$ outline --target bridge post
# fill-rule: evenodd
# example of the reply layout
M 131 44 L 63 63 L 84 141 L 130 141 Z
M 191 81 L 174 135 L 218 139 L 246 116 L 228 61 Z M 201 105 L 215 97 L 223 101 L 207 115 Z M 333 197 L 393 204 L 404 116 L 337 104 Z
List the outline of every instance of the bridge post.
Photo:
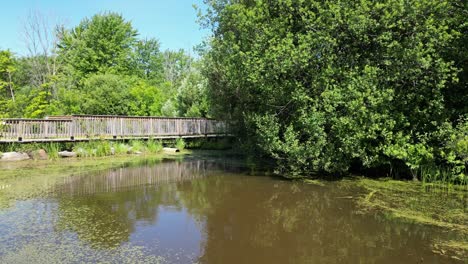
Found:
M 74 141 L 75 139 L 75 121 L 73 117 L 71 121 L 69 124 L 70 124 L 69 126 L 70 140 Z
M 20 119 L 17 124 L 18 124 L 18 141 L 20 141 L 21 142 L 23 138 L 23 123 Z
M 153 130 L 153 118 L 149 118 L 149 128 L 148 133 L 149 133 L 148 137 L 152 137 L 154 133 Z

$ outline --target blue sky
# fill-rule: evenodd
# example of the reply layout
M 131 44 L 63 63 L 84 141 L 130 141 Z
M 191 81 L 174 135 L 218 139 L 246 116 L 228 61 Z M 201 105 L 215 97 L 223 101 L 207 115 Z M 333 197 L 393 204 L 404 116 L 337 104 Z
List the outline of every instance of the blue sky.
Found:
M 199 44 L 210 32 L 201 28 L 196 22 L 196 12 L 192 6 L 194 4 L 203 7 L 202 0 L 86 0 L 13 0 L 2 3 L 2 14 L 0 18 L 0 49 L 9 49 L 19 55 L 25 55 L 25 48 L 21 36 L 24 21 L 31 11 L 38 12 L 49 17 L 54 21 L 64 21 L 67 28 L 76 26 L 82 19 L 103 11 L 113 11 L 122 14 L 124 18 L 131 21 L 134 28 L 138 30 L 141 38 L 156 38 L 160 41 L 162 50 L 169 49 L 185 49 L 191 51 L 193 46 Z

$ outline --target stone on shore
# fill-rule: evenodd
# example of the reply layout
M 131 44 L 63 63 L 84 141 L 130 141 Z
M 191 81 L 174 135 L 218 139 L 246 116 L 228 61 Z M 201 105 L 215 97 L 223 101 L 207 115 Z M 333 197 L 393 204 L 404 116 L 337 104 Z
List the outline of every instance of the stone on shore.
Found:
M 48 156 L 47 152 L 43 149 L 38 149 L 40 150 L 36 150 L 31 153 L 30 152 L 30 156 L 32 159 L 41 160 L 48 160 Z
M 180 152 L 180 150 L 176 148 L 173 148 L 165 147 L 164 146 L 163 151 L 168 152 Z
M 60 151 L 62 152 L 58 152 L 58 155 L 63 158 L 66 158 L 77 157 L 77 153 L 76 152 L 64 151 Z
M 0 159 L 2 161 L 17 161 L 26 160 L 30 159 L 29 155 L 27 153 L 11 152 L 4 152 L 6 153 L 2 153 Z

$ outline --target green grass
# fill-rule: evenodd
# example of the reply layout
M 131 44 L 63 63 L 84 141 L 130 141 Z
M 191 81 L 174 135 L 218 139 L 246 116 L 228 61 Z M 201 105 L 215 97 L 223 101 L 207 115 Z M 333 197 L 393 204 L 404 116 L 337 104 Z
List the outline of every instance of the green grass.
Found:
M 125 155 L 134 153 L 151 154 L 156 154 L 161 152 L 163 148 L 163 142 L 160 140 L 148 139 L 150 140 L 132 140 L 128 142 L 122 141 L 111 141 L 101 140 L 82 142 L 58 143 L 18 143 L 0 144 L 0 152 L 10 152 L 14 151 L 19 152 L 33 153 L 40 149 L 44 149 L 51 160 L 59 158 L 58 152 L 66 150 L 76 152 L 78 157 L 82 158 L 99 157 L 103 157 L 113 155 Z M 218 141 L 212 142 L 198 141 L 213 149 L 224 149 L 228 145 L 228 141 Z M 180 137 L 178 140 L 166 142 L 182 151 L 189 145 Z
M 104 140 L 103 141 L 99 141 L 97 145 L 96 146 L 96 156 L 100 157 L 109 156 L 111 155 L 111 146 L 109 142 Z
M 449 190 L 454 188 L 459 189 L 463 189 L 468 190 L 468 176 L 463 173 L 456 176 L 451 169 L 445 167 L 435 166 L 423 166 L 420 170 L 420 174 L 423 185 L 432 188 L 441 188 Z
M 133 140 L 129 142 L 131 147 L 131 151 L 134 153 L 135 152 L 144 152 L 146 151 L 146 147 L 144 142 L 140 140 Z
M 185 149 L 185 147 L 186 143 L 185 143 L 184 139 L 180 138 L 177 138 L 175 143 L 175 147 L 181 151 Z
M 149 153 L 158 153 L 162 151 L 163 147 L 163 145 L 161 141 L 157 141 L 152 139 L 149 139 L 146 143 L 146 148 Z
M 114 150 L 115 155 L 124 155 L 128 154 L 128 153 L 130 146 L 124 143 L 115 143 L 111 146 L 115 149 Z
M 60 150 L 60 145 L 56 143 L 51 143 L 47 144 L 43 144 L 42 148 L 46 151 L 47 154 L 49 159 L 55 160 L 55 159 L 59 158 L 59 154 L 58 153 Z

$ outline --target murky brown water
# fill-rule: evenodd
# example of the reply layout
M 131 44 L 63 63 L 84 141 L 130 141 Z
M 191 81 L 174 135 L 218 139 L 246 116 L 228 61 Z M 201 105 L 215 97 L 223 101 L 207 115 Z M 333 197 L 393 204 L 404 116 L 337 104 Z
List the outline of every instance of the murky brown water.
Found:
M 194 159 L 181 162 L 173 161 L 114 169 L 92 174 L 69 177 L 50 187 L 49 194 L 44 197 L 15 202 L 14 206 L 0 210 L 0 263 L 68 263 L 72 262 L 147 263 L 317 263 L 451 263 L 455 260 L 431 252 L 431 243 L 436 236 L 447 235 L 437 229 L 387 219 L 379 214 L 359 214 L 353 197 L 361 190 L 338 187 L 334 182 L 319 186 L 292 182 L 270 177 L 249 175 L 239 166 L 224 162 Z

